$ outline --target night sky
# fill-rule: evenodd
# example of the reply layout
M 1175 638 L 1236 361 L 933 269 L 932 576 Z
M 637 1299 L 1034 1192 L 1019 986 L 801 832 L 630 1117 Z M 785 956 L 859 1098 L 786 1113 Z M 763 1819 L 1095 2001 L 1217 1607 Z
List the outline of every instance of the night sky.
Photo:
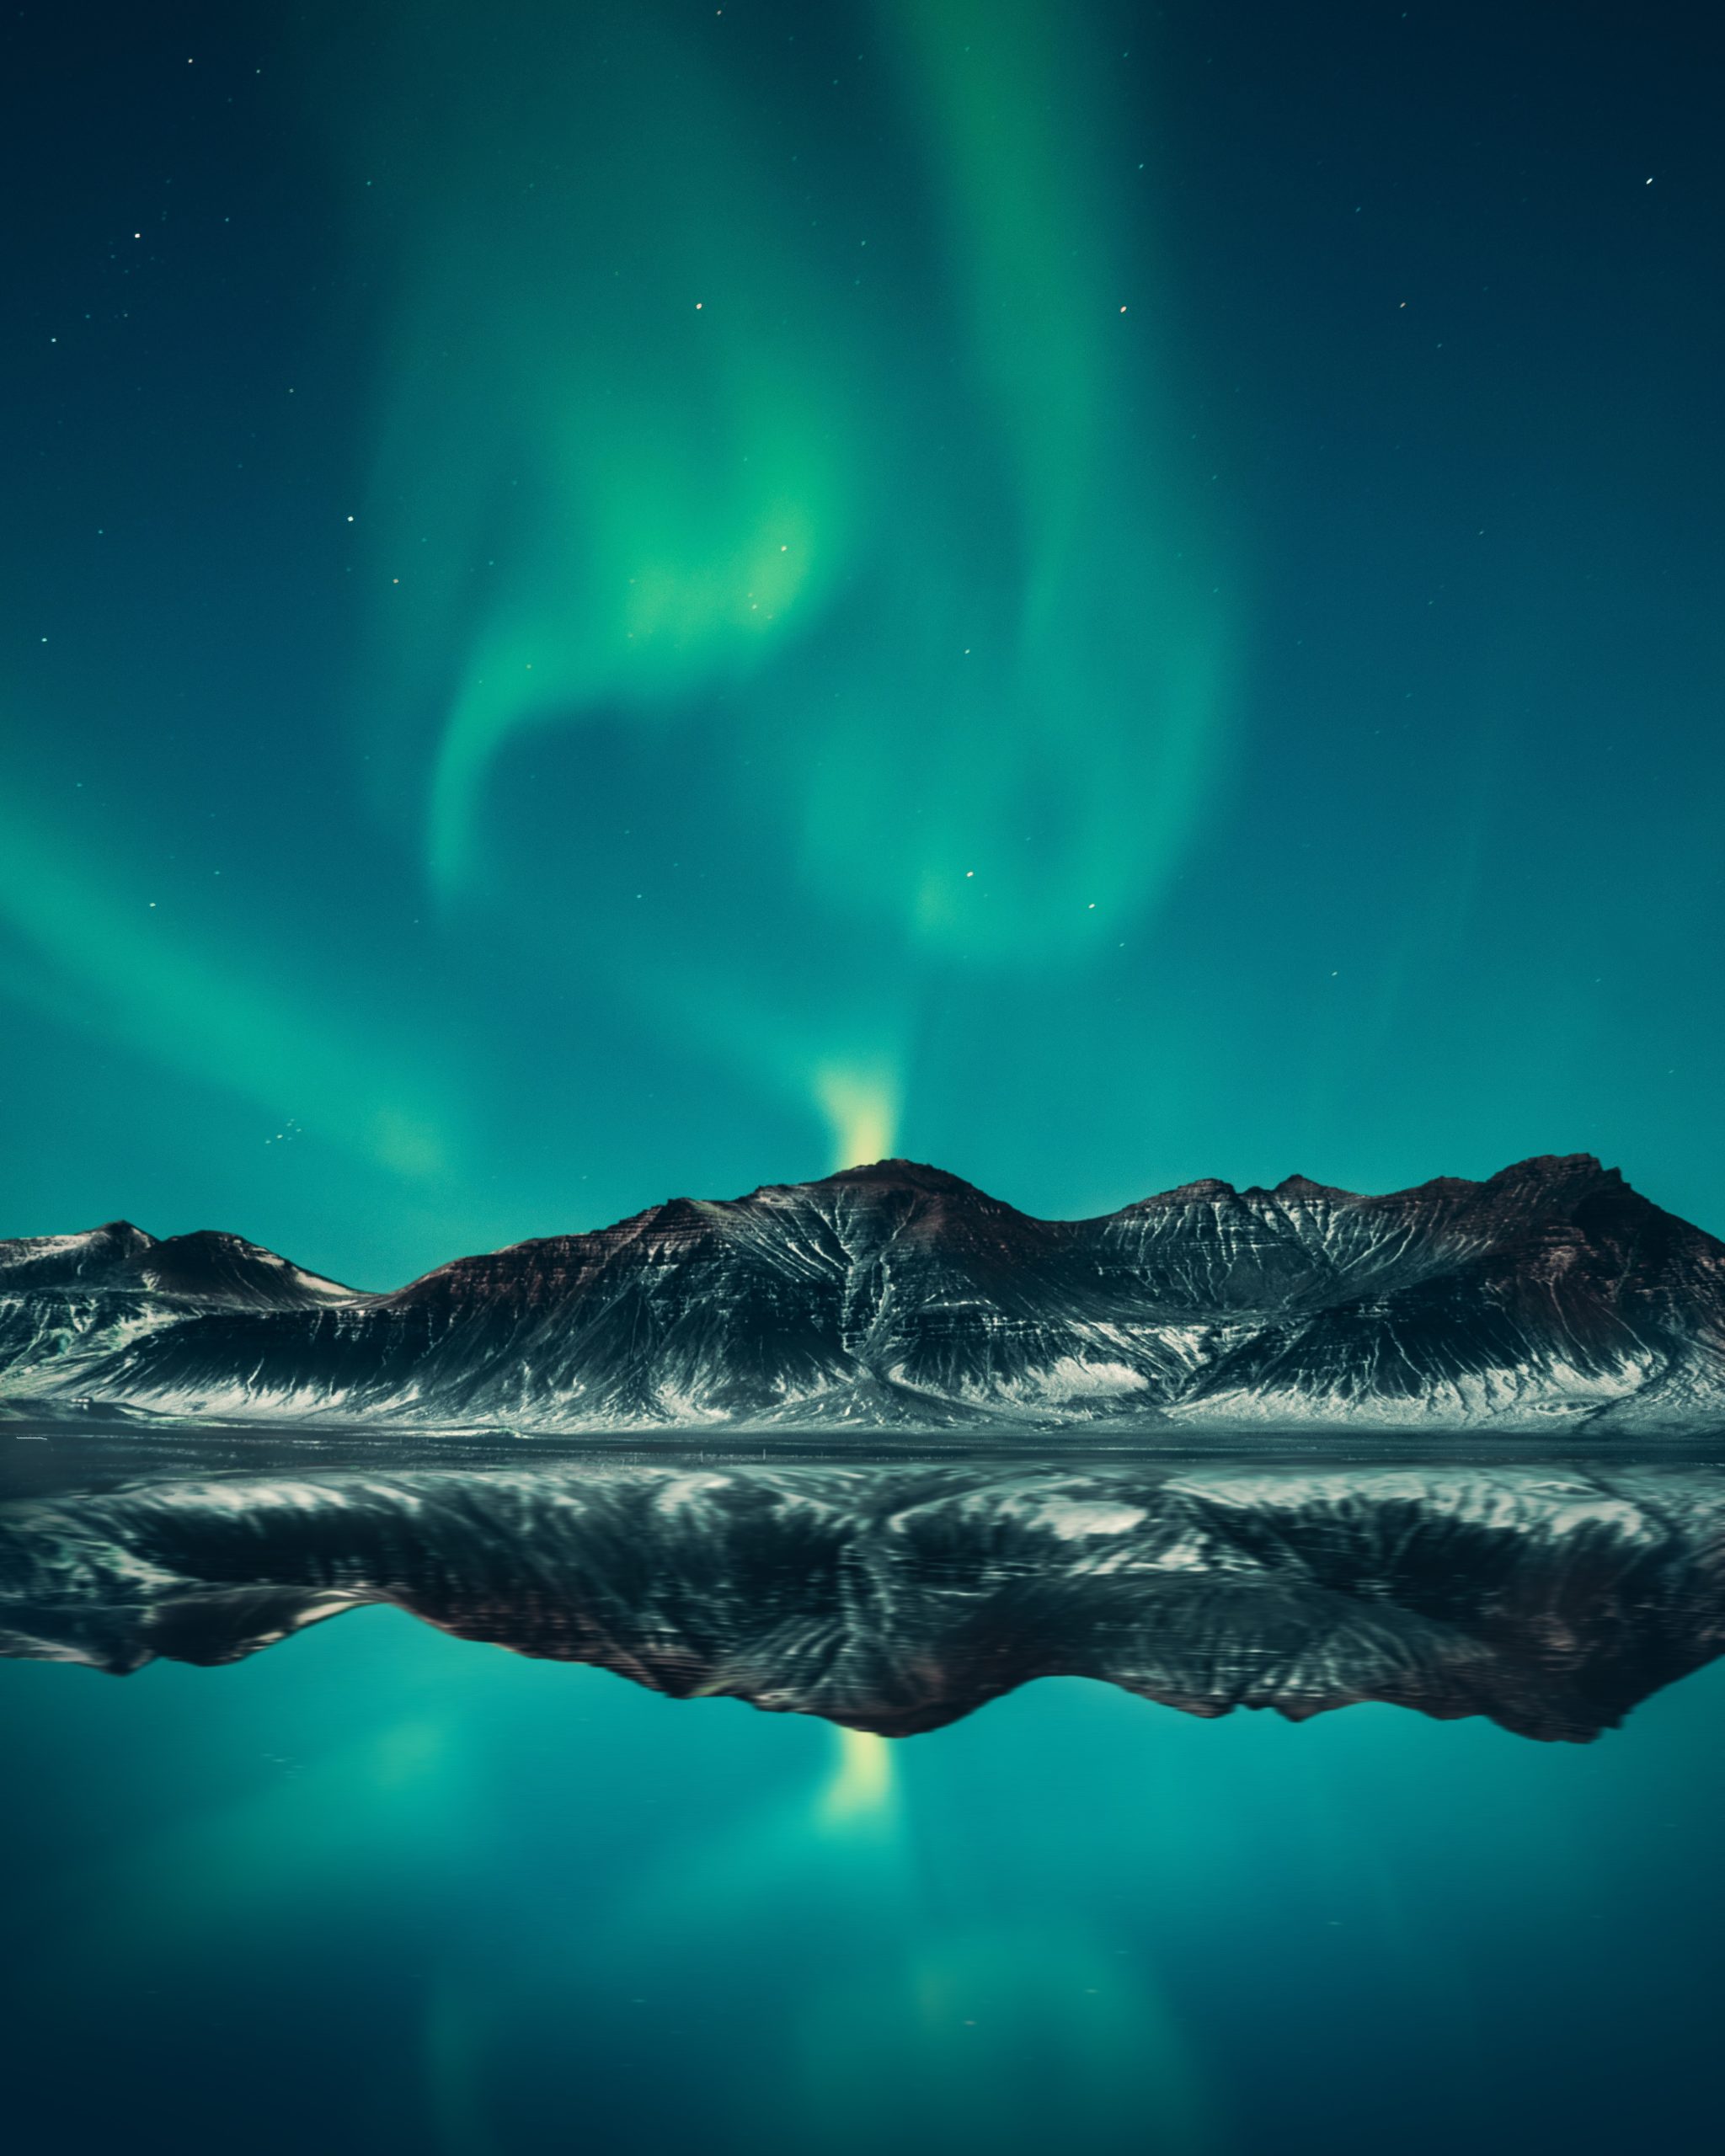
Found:
M 1545 1151 L 1597 1151 L 1659 1202 L 1722 1232 L 1721 916 L 1725 68 L 1712 11 L 1682 4 L 1110 4 L 1108 0 L 870 0 L 88 7 L 17 8 L 5 67 L 0 776 L 1 1234 L 65 1231 L 124 1214 L 158 1233 L 226 1225 L 362 1286 L 389 1285 L 462 1251 L 601 1223 L 679 1192 L 720 1196 L 894 1151 L 937 1161 L 1033 1213 L 1087 1214 L 1202 1175 L 1385 1189 Z

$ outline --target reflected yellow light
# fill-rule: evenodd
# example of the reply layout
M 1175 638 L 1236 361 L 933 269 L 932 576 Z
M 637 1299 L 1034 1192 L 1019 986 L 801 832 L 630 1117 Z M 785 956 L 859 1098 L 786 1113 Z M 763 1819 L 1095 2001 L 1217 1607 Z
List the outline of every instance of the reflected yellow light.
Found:
M 885 1810 L 895 1794 L 895 1772 L 889 1740 L 868 1732 L 841 1728 L 836 1731 L 838 1757 L 835 1771 L 822 1796 L 821 1816 L 829 1822 L 847 1821 Z

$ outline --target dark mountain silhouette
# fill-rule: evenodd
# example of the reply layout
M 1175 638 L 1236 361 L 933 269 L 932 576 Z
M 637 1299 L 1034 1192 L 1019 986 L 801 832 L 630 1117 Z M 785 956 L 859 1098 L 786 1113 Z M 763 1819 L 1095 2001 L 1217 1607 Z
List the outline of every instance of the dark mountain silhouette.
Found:
M 1594 1474 L 1525 1469 L 1162 1470 L 1143 1464 L 1088 1472 L 949 1466 L 586 1466 L 522 1471 L 334 1472 L 168 1481 L 0 1505 L 0 1653 L 131 1672 L 158 1656 L 203 1665 L 237 1661 L 310 1624 L 364 1604 L 391 1604 L 453 1634 L 540 1657 L 595 1664 L 679 1698 L 724 1694 L 896 1737 L 942 1726 L 1035 1677 L 1083 1674 L 1200 1716 L 1258 1706 L 1297 1720 L 1364 1700 L 1396 1703 L 1440 1719 L 1481 1715 L 1528 1737 L 1583 1742 L 1725 1647 L 1725 1472 L 1691 1469 Z
M 69 1237 L 0 1244 L 0 1398 L 42 1412 L 77 1402 L 159 1412 L 577 1428 L 681 1426 L 1207 1421 L 1221 1424 L 1371 1422 L 1387 1428 L 1510 1425 L 1564 1416 L 1630 1428 L 1706 1425 L 1725 1412 L 1725 1246 L 1652 1204 L 1589 1155 L 1531 1159 L 1479 1183 L 1445 1178 L 1388 1196 L 1359 1196 L 1292 1177 L 1270 1191 L 1200 1182 L 1084 1222 L 1031 1219 L 942 1171 L 896 1160 L 725 1201 L 671 1200 L 609 1228 L 459 1259 L 391 1294 L 360 1294 L 315 1277 L 237 1237 L 206 1233 L 157 1241 L 124 1222 Z

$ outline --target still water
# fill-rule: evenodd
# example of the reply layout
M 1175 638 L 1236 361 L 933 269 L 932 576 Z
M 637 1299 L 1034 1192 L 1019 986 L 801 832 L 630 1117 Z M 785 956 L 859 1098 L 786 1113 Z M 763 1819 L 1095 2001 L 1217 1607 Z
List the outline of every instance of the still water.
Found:
M 3 2140 L 15 2156 L 124 2150 L 455 2155 L 1038 2152 L 1716 2151 L 1725 1930 L 1725 1476 L 1711 1468 L 1122 1467 L 571 1465 L 550 1470 L 116 1472 L 46 1474 L 0 1509 L 4 1956 Z

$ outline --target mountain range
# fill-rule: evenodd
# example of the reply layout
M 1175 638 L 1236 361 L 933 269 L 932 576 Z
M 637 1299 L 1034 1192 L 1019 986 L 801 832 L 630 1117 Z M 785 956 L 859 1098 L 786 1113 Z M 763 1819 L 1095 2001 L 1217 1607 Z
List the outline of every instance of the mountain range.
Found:
M 458 1259 L 387 1294 L 350 1290 L 231 1234 L 208 1231 L 157 1240 L 123 1220 L 76 1235 L 0 1242 L 0 1401 L 12 1416 L 74 1412 L 555 1430 L 889 1428 L 1374 1426 L 1383 1430 L 1537 1427 L 1553 1418 L 1621 1430 L 1693 1429 L 1725 1424 L 1725 1245 L 1648 1202 L 1589 1155 L 1529 1159 L 1481 1182 L 1445 1177 L 1394 1194 L 1364 1197 L 1294 1177 L 1269 1190 L 1204 1180 L 1085 1221 L 1035 1219 L 941 1170 L 896 1160 L 727 1200 L 672 1199 L 609 1227 Z
M 390 1604 L 451 1634 L 542 1658 L 596 1665 L 681 1699 L 724 1695 L 894 1737 L 943 1726 L 1034 1678 L 1083 1675 L 1203 1717 L 1255 1706 L 1297 1720 L 1362 1700 L 1395 1703 L 1443 1720 L 1478 1715 L 1533 1739 L 1588 1741 L 1647 1696 L 1725 1652 L 1725 1473 L 1696 1469 L 1596 1473 L 1500 1468 L 1162 1469 L 1145 1461 L 1084 1472 L 971 1466 L 585 1465 L 511 1470 L 297 1471 L 160 1480 L 0 1503 L 0 1654 L 131 1673 L 159 1657 L 200 1665 L 232 1662 L 353 1607 Z

